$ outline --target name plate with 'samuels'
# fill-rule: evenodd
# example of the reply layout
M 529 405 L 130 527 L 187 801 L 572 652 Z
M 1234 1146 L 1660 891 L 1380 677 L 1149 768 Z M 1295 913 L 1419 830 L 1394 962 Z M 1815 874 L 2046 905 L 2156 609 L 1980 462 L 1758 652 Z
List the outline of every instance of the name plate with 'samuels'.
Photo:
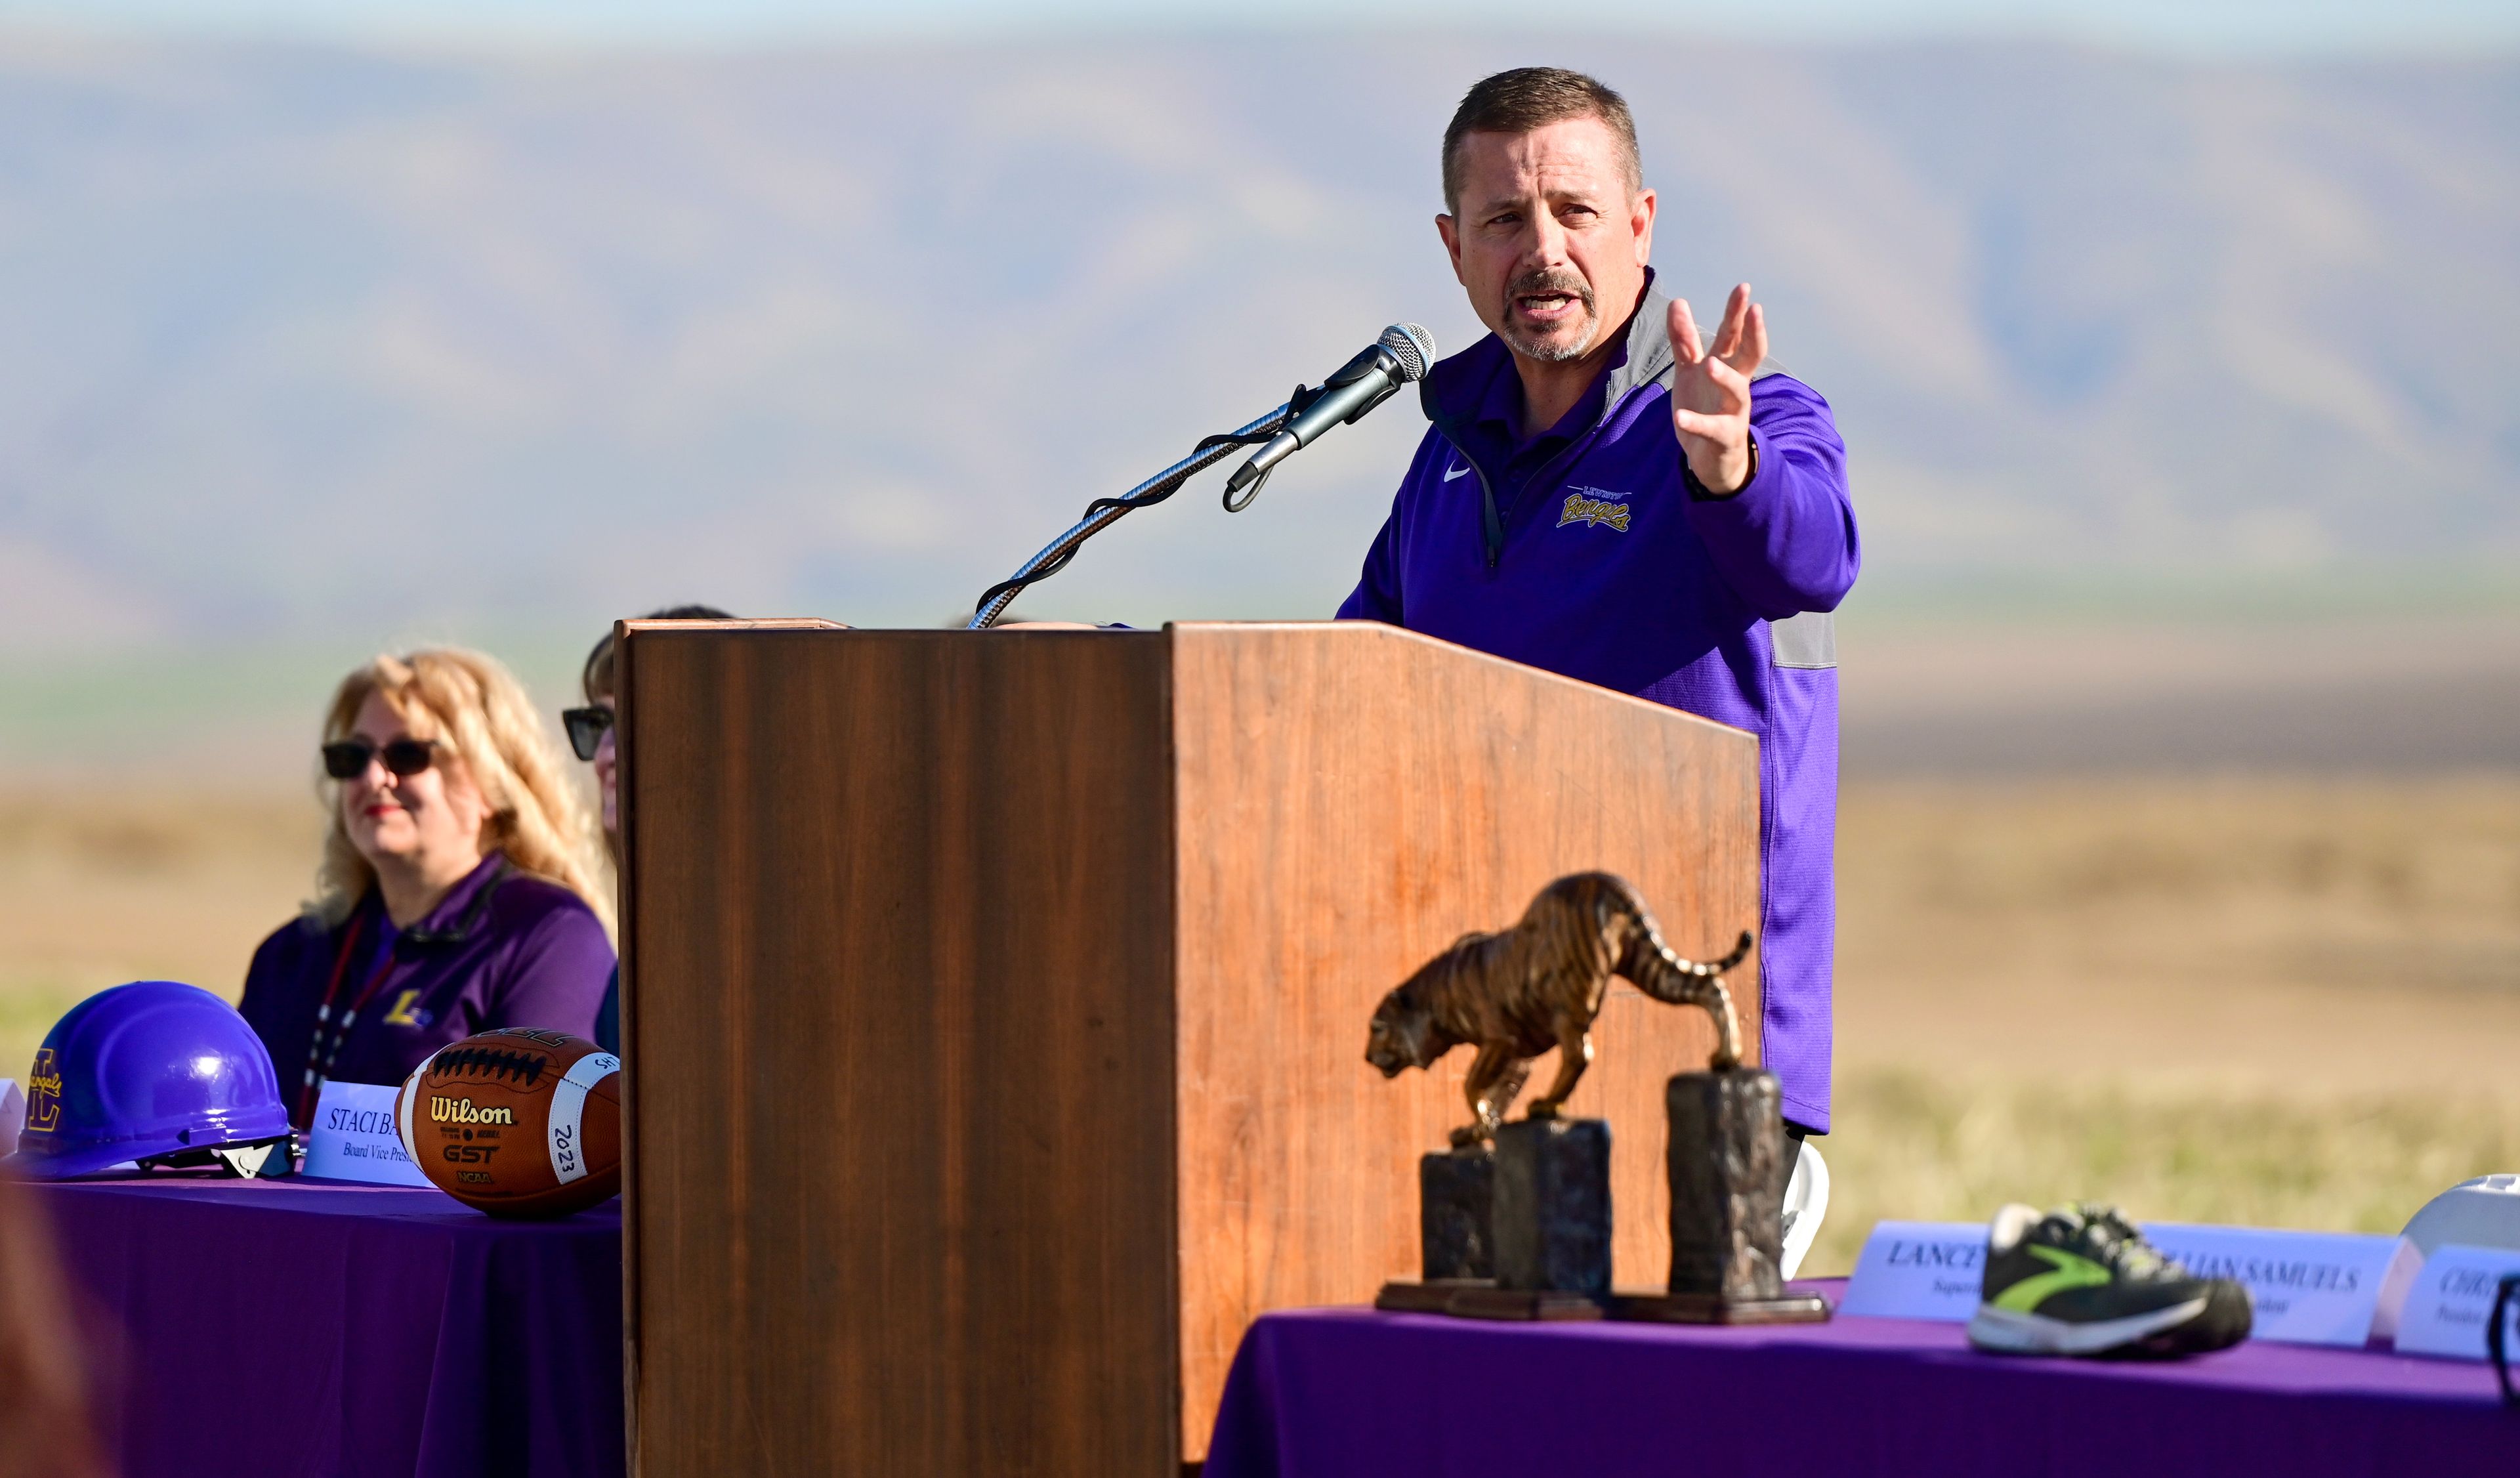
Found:
M 2396 1331 L 2399 1309 L 2420 1267 L 2421 1257 L 2404 1237 L 2159 1223 L 2142 1227 L 2146 1239 L 2196 1276 L 2228 1277 L 2245 1284 L 2253 1299 L 2252 1339 L 2359 1348 L 2374 1337 L 2386 1339 Z

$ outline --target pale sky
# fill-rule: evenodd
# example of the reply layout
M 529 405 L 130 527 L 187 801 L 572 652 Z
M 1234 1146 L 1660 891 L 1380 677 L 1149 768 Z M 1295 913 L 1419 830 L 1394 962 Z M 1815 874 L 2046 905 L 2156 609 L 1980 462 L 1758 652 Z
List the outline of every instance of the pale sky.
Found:
M 1168 0 L 0 0 L 0 19 L 161 33 L 210 32 L 266 36 L 722 46 L 895 38 L 966 38 L 1042 32 L 1442 27 L 1548 31 L 1577 23 L 1588 29 L 1697 31 L 1743 39 L 1853 42 L 1883 39 L 2043 36 L 2180 54 L 2228 58 L 2520 51 L 2520 5 L 2510 0 L 1762 0 L 1756 4 L 1720 4 L 1699 0 L 1592 0 L 1588 6 L 1540 6 L 1524 0 L 1220 0 L 1201 5 Z

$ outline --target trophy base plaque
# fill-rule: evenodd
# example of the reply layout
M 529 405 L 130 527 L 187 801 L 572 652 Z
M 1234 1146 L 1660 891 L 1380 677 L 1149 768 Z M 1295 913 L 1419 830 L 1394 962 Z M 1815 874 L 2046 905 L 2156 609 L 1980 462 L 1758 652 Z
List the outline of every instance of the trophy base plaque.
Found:
M 1472 1289 L 1494 1289 L 1493 1278 L 1431 1278 L 1420 1281 L 1393 1280 L 1383 1284 L 1374 1301 L 1373 1308 L 1385 1312 L 1443 1314 L 1450 1312 L 1450 1302 L 1457 1293 Z
M 1604 1317 L 1606 1301 L 1602 1297 L 1581 1292 L 1548 1289 L 1516 1289 L 1492 1286 L 1463 1287 L 1453 1293 L 1444 1311 L 1450 1317 L 1509 1321 L 1598 1321 Z
M 1649 1292 L 1618 1292 L 1609 1300 L 1608 1317 L 1619 1321 L 1702 1324 L 1772 1324 L 1821 1322 L 1830 1320 L 1831 1311 L 1824 1299 L 1815 1295 L 1786 1295 L 1775 1298 L 1727 1298 L 1719 1294 Z

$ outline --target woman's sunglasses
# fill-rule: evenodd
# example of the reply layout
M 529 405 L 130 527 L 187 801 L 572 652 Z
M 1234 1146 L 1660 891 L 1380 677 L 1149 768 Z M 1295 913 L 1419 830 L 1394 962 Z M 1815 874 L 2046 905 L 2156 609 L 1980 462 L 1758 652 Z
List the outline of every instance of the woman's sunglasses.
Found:
M 320 749 L 327 774 L 335 780 L 349 781 L 364 775 L 372 760 L 381 760 L 387 773 L 399 777 L 408 777 L 428 770 L 434 764 L 434 742 L 402 737 L 379 745 L 365 739 L 353 739 L 324 744 Z
M 564 709 L 561 715 L 574 752 L 581 761 L 593 761 L 604 733 L 612 727 L 616 716 L 612 709 L 599 705 Z

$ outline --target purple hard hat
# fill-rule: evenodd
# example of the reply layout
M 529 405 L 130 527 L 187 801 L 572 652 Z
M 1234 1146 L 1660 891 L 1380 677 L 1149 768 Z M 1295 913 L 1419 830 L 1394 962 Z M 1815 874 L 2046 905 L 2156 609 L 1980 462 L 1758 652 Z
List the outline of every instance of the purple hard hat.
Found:
M 87 1175 L 121 1163 L 174 1157 L 207 1162 L 215 1150 L 239 1173 L 287 1173 L 290 1123 L 267 1049 L 237 1009 L 207 991 L 172 981 L 141 981 L 100 991 L 68 1011 L 43 1040 L 27 1084 L 27 1114 L 15 1153 L 0 1161 L 0 1169 L 39 1180 Z M 247 1154 L 247 1146 L 270 1146 L 277 1141 L 278 1156 Z

